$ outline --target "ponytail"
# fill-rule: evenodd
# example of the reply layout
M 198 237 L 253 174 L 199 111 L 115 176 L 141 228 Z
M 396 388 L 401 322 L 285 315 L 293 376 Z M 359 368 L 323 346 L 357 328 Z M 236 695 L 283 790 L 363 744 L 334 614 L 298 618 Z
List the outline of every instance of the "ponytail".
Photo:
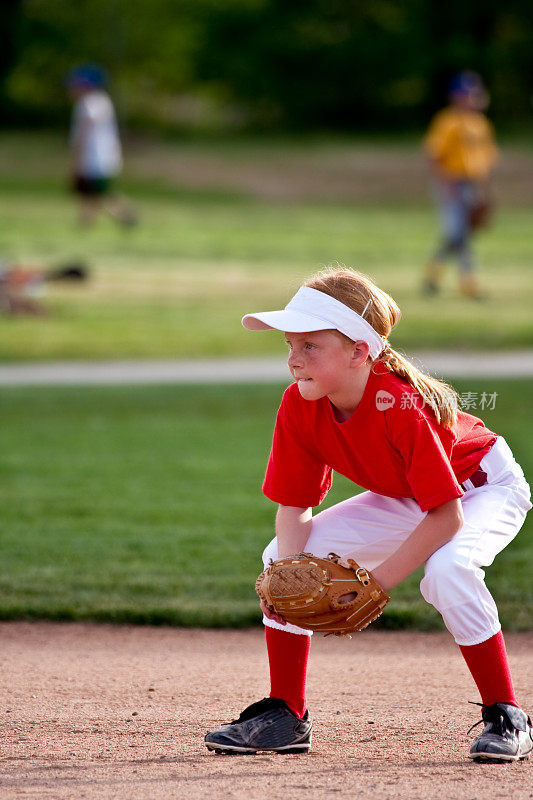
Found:
M 420 395 L 425 405 L 429 406 L 433 412 L 438 423 L 445 427 L 451 427 L 456 423 L 459 400 L 457 392 L 449 385 L 417 369 L 407 358 L 396 351 L 387 344 L 383 351 L 374 364 L 382 363 L 398 376 L 410 384 Z

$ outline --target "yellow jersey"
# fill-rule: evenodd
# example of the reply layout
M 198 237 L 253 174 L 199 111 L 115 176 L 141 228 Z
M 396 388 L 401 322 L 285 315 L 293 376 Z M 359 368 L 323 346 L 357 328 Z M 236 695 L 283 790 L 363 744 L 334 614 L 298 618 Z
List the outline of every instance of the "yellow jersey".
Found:
M 450 107 L 437 113 L 431 123 L 425 139 L 425 147 L 430 157 L 438 162 L 443 171 L 449 174 L 450 178 L 480 180 L 487 178 L 497 159 L 498 152 L 495 143 L 492 125 L 482 113 Z

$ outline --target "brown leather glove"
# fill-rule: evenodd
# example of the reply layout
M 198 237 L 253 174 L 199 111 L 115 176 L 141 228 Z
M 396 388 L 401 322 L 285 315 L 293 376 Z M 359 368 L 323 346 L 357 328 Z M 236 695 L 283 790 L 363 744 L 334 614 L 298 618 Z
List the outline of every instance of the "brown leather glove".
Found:
M 258 576 L 256 583 L 256 592 L 268 608 L 288 622 L 297 626 L 326 634 L 345 635 L 364 629 L 379 616 L 390 599 L 370 573 L 351 559 L 343 559 L 331 552 L 327 558 L 319 558 L 307 553 L 300 554 L 274 561 Z
M 494 205 L 489 199 L 483 199 L 477 201 L 470 209 L 468 215 L 468 221 L 470 229 L 474 231 L 487 227 L 492 220 L 494 212 Z

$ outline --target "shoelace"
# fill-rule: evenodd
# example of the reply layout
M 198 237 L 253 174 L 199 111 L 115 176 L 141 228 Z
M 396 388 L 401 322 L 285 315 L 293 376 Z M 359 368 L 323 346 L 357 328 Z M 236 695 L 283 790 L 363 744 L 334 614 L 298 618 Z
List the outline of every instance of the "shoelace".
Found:
M 483 718 L 470 727 L 467 733 L 468 736 L 475 728 L 484 723 L 485 720 Z M 481 703 L 474 701 L 468 701 L 468 703 L 474 705 L 479 706 L 483 708 L 483 703 Z
M 471 726 L 467 732 L 467 736 L 468 735 L 477 727 L 483 723 L 484 723 L 484 720 L 482 719 L 478 721 L 478 722 Z
M 470 727 L 467 733 L 468 736 L 475 728 L 484 723 L 490 722 L 494 724 L 498 724 L 496 720 L 486 720 L 482 717 L 483 718 Z M 473 701 L 468 701 L 468 703 L 484 708 L 484 705 L 485 704 Z M 504 719 L 502 714 L 498 722 Z
M 231 725 L 238 724 L 247 721 L 264 712 L 276 707 L 276 701 L 272 698 L 265 698 L 252 704 L 242 711 L 238 718 L 230 722 Z

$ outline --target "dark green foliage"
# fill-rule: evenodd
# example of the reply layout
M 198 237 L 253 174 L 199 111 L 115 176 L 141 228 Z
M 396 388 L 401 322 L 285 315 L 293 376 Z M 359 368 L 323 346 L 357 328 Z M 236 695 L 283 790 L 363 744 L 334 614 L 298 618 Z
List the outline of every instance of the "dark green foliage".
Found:
M 524 122 L 530 115 L 530 93 L 533 74 L 533 6 L 524 0 L 511 0 L 505 4 L 482 0 L 431 3 L 426 0 L 372 0 L 221 0 L 83 0 L 73 3 L 56 0 L 21 0 L 4 4 L 3 23 L 10 44 L 0 61 L 0 82 L 4 74 L 4 96 L 10 107 L 4 106 L 4 122 L 23 119 L 51 123 L 67 111 L 61 79 L 71 64 L 84 60 L 99 61 L 110 71 L 118 104 L 124 117 L 145 124 L 185 122 L 183 111 L 168 110 L 183 94 L 200 99 L 212 124 L 243 124 L 263 127 L 361 129 L 411 129 L 425 125 L 429 114 L 444 102 L 448 80 L 458 69 L 473 68 L 483 73 L 493 96 L 493 113 L 498 123 Z M 213 115 L 213 107 L 226 109 L 221 116 Z

